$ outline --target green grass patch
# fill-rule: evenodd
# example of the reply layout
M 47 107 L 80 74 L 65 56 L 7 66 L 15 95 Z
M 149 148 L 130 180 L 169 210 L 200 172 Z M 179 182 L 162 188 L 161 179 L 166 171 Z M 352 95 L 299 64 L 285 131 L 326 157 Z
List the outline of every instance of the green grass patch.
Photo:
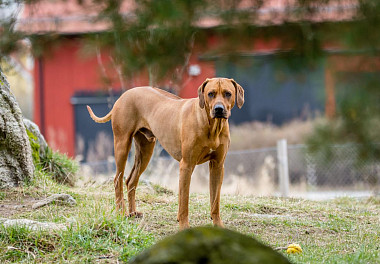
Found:
M 66 155 L 57 151 L 53 151 L 49 146 L 45 148 L 41 148 L 37 136 L 33 134 L 30 130 L 26 129 L 29 140 L 31 146 L 33 161 L 35 168 L 35 174 L 37 174 L 37 178 L 41 174 L 45 174 L 53 179 L 59 183 L 66 184 L 73 186 L 76 180 L 76 173 L 78 172 L 79 166 L 77 162 Z M 26 183 L 33 186 L 34 182 L 31 179 L 32 183 L 28 182 Z
M 6 193 L 0 190 L 0 201 L 6 198 Z
M 155 240 L 153 235 L 146 232 L 136 223 L 130 221 L 123 217 L 115 215 L 102 214 L 95 215 L 91 218 L 83 217 L 70 223 L 67 231 L 32 231 L 24 227 L 10 227 L 6 228 L 0 225 L 0 263 L 15 262 L 26 262 L 34 261 L 38 263 L 69 262 L 81 263 L 90 262 L 94 262 L 101 259 L 107 258 L 126 262 L 131 257 L 153 244 Z M 64 222 L 62 218 L 55 218 L 51 215 L 49 221 L 56 222 Z M 42 217 L 36 217 L 36 220 L 43 221 Z

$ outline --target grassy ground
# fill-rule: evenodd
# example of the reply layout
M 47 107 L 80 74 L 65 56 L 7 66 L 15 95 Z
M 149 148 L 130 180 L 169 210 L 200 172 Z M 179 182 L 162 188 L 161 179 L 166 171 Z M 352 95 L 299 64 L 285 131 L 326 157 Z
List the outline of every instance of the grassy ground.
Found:
M 114 263 L 127 260 L 156 241 L 177 231 L 178 225 L 176 221 L 177 205 L 177 196 L 168 190 L 155 186 L 140 186 L 137 191 L 138 209 L 145 213 L 143 219 L 125 219 L 116 215 L 114 208 L 114 196 L 111 184 L 94 187 L 71 188 L 54 183 L 40 175 L 32 185 L 10 191 L 0 190 L 0 209 L 3 208 L 1 216 L 9 218 L 24 218 L 65 224 L 69 227 L 67 231 L 42 232 L 30 231 L 24 228 L 5 228 L 0 225 L 0 263 L 12 262 L 23 263 L 35 262 L 49 263 L 64 262 L 81 263 L 85 262 Z M 380 198 L 373 198 L 360 200 L 347 198 L 330 201 L 318 202 L 296 199 L 287 199 L 260 197 L 223 196 L 221 211 L 226 227 L 255 237 L 273 247 L 283 247 L 291 243 L 298 243 L 303 247 L 303 254 L 287 255 L 293 263 L 380 263 Z M 190 204 L 190 225 L 195 226 L 210 224 L 208 195 L 192 194 Z M 69 193 L 78 201 L 76 206 L 51 205 L 35 210 L 31 210 L 31 204 L 35 201 L 54 193 Z

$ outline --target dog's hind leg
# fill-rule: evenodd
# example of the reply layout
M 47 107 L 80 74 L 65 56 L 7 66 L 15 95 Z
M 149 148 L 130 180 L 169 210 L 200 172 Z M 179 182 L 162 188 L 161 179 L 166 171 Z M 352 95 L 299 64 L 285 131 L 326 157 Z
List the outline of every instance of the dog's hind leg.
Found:
M 123 190 L 123 179 L 125 167 L 129 151 L 131 146 L 132 136 L 128 135 L 118 136 L 114 135 L 115 163 L 116 161 L 116 174 L 114 179 L 114 183 L 116 203 L 116 210 L 120 211 L 120 213 L 124 215 L 126 211 Z
M 128 196 L 129 212 L 129 216 L 142 217 L 142 213 L 136 211 L 135 194 L 139 179 L 140 175 L 144 172 L 149 162 L 153 152 L 155 144 L 155 139 L 153 136 L 149 138 L 143 133 L 139 131 L 134 135 L 135 143 L 135 159 L 133 167 L 126 181 Z

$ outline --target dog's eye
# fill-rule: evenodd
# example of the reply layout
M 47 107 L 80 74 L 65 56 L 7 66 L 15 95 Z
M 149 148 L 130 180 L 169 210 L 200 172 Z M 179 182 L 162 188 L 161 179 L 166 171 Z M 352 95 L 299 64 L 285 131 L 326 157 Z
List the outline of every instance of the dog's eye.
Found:
M 211 99 L 212 98 L 214 97 L 214 93 L 213 92 L 209 92 L 208 95 Z
M 225 97 L 230 98 L 232 94 L 230 92 L 226 92 L 225 95 Z

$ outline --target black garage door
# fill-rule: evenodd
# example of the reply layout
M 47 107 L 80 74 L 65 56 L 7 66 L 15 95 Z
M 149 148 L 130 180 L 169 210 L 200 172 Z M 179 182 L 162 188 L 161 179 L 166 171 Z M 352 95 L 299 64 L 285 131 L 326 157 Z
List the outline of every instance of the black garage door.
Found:
M 217 76 L 233 78 L 245 89 L 245 104 L 242 109 L 234 108 L 232 113 L 231 122 L 237 124 L 244 122 L 254 121 L 271 122 L 275 124 L 281 124 L 295 118 L 305 118 L 318 112 L 323 112 L 325 99 L 324 68 L 324 62 L 321 61 L 312 67 L 308 67 L 300 66 L 300 60 L 295 56 L 263 55 L 265 56 L 256 56 L 242 57 L 232 62 L 219 59 L 216 62 L 216 70 Z

